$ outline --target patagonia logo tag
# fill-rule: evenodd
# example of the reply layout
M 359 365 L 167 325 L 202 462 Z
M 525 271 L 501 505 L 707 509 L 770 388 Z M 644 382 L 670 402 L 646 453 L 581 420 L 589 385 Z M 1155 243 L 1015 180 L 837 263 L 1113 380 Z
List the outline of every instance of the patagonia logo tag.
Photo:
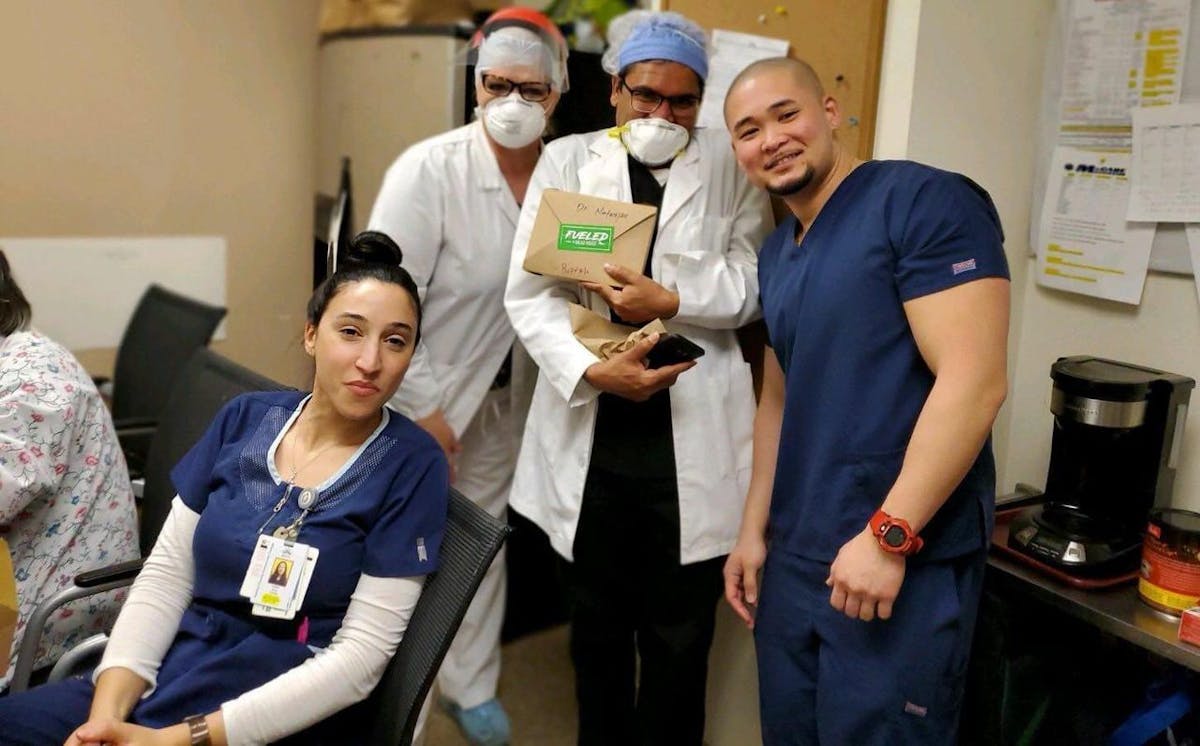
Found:
M 613 226 L 568 224 L 564 223 L 559 226 L 557 245 L 559 250 L 607 253 L 612 253 L 614 230 Z
M 976 270 L 976 260 L 973 258 L 967 260 L 955 263 L 951 267 L 953 275 L 956 276 L 965 272 Z
M 423 537 L 419 537 L 417 540 L 417 551 L 419 562 L 426 562 L 428 559 L 427 551 Z
M 927 707 L 918 705 L 911 702 L 906 701 L 904 707 L 904 713 L 924 718 L 927 715 L 928 709 Z

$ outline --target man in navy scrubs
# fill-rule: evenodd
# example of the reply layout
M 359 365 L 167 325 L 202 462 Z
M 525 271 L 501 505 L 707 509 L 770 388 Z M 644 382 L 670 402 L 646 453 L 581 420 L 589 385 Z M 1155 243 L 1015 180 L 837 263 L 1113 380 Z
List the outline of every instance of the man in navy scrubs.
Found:
M 724 107 L 738 163 L 753 183 L 782 198 L 791 214 L 765 242 L 759 258 L 760 295 L 770 340 L 764 359 L 764 386 L 755 422 L 754 469 L 738 541 L 725 568 L 726 597 L 755 632 L 765 744 L 953 744 L 993 516 L 995 472 L 989 430 L 1005 396 L 1009 285 L 1000 222 L 987 192 L 966 177 L 906 161 L 860 161 L 837 140 L 841 111 L 807 64 L 783 58 L 755 63 L 734 81 Z

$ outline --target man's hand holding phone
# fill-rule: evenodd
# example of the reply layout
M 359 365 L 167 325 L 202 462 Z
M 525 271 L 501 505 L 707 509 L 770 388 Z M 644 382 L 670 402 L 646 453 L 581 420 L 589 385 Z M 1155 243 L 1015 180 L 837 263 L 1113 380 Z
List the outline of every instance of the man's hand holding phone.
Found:
M 671 333 L 667 333 L 659 336 L 657 343 L 650 349 L 645 358 L 646 366 L 651 369 L 655 369 L 670 365 L 696 360 L 705 353 L 704 349 L 682 335 Z

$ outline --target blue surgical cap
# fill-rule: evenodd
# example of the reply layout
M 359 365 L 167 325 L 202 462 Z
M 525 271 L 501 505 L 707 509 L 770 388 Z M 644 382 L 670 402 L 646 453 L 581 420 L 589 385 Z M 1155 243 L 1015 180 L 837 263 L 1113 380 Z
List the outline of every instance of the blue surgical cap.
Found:
M 665 12 L 655 14 L 638 24 L 621 46 L 618 59 L 621 72 L 634 63 L 650 60 L 666 60 L 685 65 L 694 71 L 703 82 L 707 78 L 708 62 L 704 33 L 698 25 L 677 13 Z

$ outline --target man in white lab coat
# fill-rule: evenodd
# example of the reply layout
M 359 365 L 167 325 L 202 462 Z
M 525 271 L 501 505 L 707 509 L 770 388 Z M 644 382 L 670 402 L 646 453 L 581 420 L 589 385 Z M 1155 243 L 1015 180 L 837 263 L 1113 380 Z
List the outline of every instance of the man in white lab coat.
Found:
M 540 368 L 511 493 L 511 505 L 541 527 L 566 563 L 580 724 L 579 744 L 701 744 L 703 731 L 706 671 L 723 558 L 733 544 L 750 470 L 751 426 L 754 404 L 750 372 L 737 343 L 734 330 L 757 317 L 756 249 L 769 228 L 767 200 L 738 173 L 725 132 L 695 127 L 708 64 L 702 31 L 677 13 L 654 14 L 634 27 L 619 49 L 610 92 L 618 126 L 612 130 L 562 138 L 548 145 L 532 177 L 514 242 L 505 304 L 518 336 Z M 609 271 L 624 289 L 559 280 L 524 272 L 522 264 L 542 191 L 548 187 L 659 206 L 655 240 L 646 267 L 612 267 Z M 602 363 L 573 337 L 567 306 L 573 300 L 635 328 L 656 317 L 706 350 L 700 361 L 647 369 L 644 360 L 654 338 Z
M 530 177 L 541 151 L 541 134 L 566 84 L 566 44 L 557 28 L 543 14 L 516 6 L 493 13 L 477 34 L 476 85 L 479 118 L 470 124 L 413 145 L 388 170 L 368 225 L 391 236 L 404 250 L 404 264 L 419 285 L 424 311 L 422 337 L 405 382 L 391 403 L 435 436 L 450 457 L 455 487 L 494 516 L 505 514 L 516 454 L 511 379 L 511 351 L 515 338 L 502 304 L 512 238 Z M 500 662 L 499 644 L 506 586 L 503 554 L 490 566 L 437 678 L 443 702 L 472 744 L 488 746 L 509 742 L 509 721 L 496 696 Z

